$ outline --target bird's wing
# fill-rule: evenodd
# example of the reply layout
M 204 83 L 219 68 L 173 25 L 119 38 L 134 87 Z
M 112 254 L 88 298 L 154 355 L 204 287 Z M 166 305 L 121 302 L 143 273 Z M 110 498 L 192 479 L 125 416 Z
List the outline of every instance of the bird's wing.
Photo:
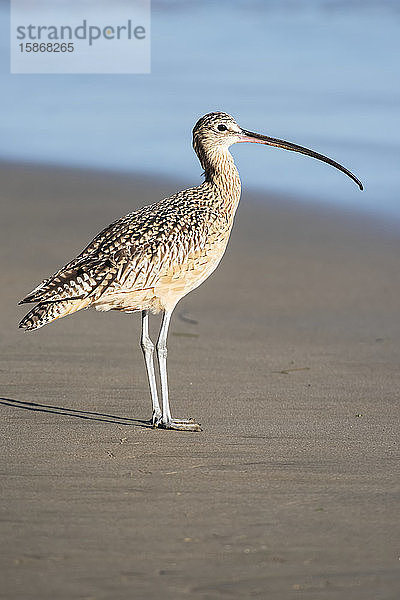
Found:
M 45 279 L 19 303 L 25 303 L 49 301 L 57 301 L 67 299 L 81 299 L 93 294 L 97 297 L 99 292 L 112 282 L 118 274 L 120 267 L 118 259 L 137 242 L 135 223 L 142 220 L 140 213 L 146 212 L 149 207 L 145 208 L 125 216 L 117 220 L 100 232 L 78 256 L 49 277 Z
M 41 283 L 19 303 L 23 303 L 79 299 L 91 297 L 95 301 L 112 283 L 117 282 L 122 286 L 129 280 L 129 287 L 135 285 L 135 279 L 142 284 L 151 286 L 165 261 L 179 259 L 179 252 L 184 253 L 191 246 L 187 234 L 189 230 L 197 232 L 199 223 L 186 222 L 182 217 L 182 202 L 188 199 L 179 193 L 154 205 L 144 207 L 119 219 L 100 232 L 78 256 Z M 180 241 L 186 238 L 186 244 Z
M 105 287 L 109 285 L 115 277 L 117 272 L 117 268 L 110 259 L 103 259 L 99 260 L 83 260 L 79 262 L 73 261 L 58 271 L 52 276 L 46 279 L 21 301 L 20 304 L 25 303 L 50 301 L 55 302 L 62 300 L 76 300 L 86 298 L 92 295 L 97 295 L 103 291 Z

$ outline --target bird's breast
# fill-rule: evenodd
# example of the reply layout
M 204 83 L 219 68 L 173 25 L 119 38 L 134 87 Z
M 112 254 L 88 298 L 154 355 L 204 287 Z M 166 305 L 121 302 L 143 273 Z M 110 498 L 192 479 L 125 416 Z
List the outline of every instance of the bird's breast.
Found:
M 178 300 L 203 283 L 213 272 L 217 267 L 223 256 L 229 239 L 230 227 L 224 226 L 218 227 L 209 233 L 203 243 L 197 247 L 193 247 L 188 251 L 182 253 L 182 257 L 177 256 L 177 260 L 171 261 L 169 265 L 161 272 L 154 290 L 156 296 L 160 298 L 161 303 L 166 307 L 175 305 Z

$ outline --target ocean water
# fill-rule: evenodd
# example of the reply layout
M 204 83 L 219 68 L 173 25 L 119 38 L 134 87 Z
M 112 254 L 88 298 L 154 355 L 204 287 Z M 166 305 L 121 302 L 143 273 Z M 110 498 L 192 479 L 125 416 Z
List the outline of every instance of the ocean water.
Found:
M 9 70 L 9 23 L 8 2 L 0 2 L 0 96 L 1 110 L 0 159 L 36 162 L 136 172 L 177 177 L 192 184 L 200 182 L 201 168 L 191 148 L 191 130 L 196 120 L 206 112 L 220 109 L 233 114 L 244 128 L 292 141 L 328 155 L 352 170 L 366 185 L 362 194 L 353 182 L 340 172 L 320 162 L 290 152 L 252 144 L 240 144 L 232 148 L 244 188 L 278 192 L 321 203 L 339 205 L 400 221 L 400 2 L 380 0 L 224 0 L 218 1 L 152 0 L 152 72 L 148 75 L 10 75 Z

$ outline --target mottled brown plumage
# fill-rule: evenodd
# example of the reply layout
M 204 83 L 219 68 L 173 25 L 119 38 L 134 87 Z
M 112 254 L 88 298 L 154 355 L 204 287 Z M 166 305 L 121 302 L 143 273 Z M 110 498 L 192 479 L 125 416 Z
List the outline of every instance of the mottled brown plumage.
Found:
M 36 329 L 58 318 L 84 308 L 93 306 L 98 310 L 120 310 L 128 312 L 148 309 L 154 312 L 174 307 L 180 298 L 202 283 L 215 268 L 223 255 L 233 222 L 234 213 L 240 196 L 240 180 L 230 155 L 223 162 L 224 174 L 228 167 L 230 177 L 222 188 L 214 183 L 214 179 L 222 174 L 209 169 L 203 158 L 206 180 L 202 185 L 182 191 L 155 204 L 126 215 L 102 231 L 76 258 L 43 282 L 21 301 L 41 303 L 23 319 L 20 326 L 28 330 Z M 202 128 L 198 124 L 194 134 L 195 145 L 201 153 L 203 147 L 198 141 Z M 220 118 L 226 120 L 229 116 L 221 114 Z
M 241 186 L 239 176 L 228 148 L 231 144 L 239 142 L 254 142 L 281 147 L 313 156 L 342 170 L 361 186 L 360 182 L 347 170 L 330 159 L 296 145 L 243 130 L 230 115 L 220 112 L 206 114 L 196 124 L 193 131 L 193 146 L 205 171 L 205 181 L 199 186 L 182 191 L 168 198 L 122 217 L 100 232 L 78 256 L 43 282 L 24 298 L 20 303 L 38 303 L 21 321 L 20 328 L 35 330 L 57 319 L 82 309 L 93 307 L 100 311 L 117 310 L 127 312 L 142 311 L 143 324 L 142 345 L 145 356 L 153 403 L 153 424 L 169 428 L 197 430 L 198 425 L 189 420 L 183 421 L 172 420 L 169 409 L 166 375 L 166 337 L 171 313 L 179 300 L 202 283 L 217 267 L 226 249 L 240 197 Z M 162 412 L 159 407 L 153 369 L 153 348 L 147 332 L 148 311 L 155 312 L 164 311 L 164 319 L 158 344 L 163 400 Z

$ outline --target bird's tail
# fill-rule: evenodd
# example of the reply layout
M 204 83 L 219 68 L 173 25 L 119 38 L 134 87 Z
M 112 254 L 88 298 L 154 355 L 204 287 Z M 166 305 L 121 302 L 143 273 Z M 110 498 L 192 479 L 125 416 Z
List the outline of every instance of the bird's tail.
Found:
M 23 318 L 19 324 L 19 327 L 28 331 L 32 331 L 40 328 L 47 324 L 77 311 L 88 307 L 91 301 L 87 299 L 83 299 L 81 300 L 67 300 L 52 302 L 42 302 L 37 305 Z

